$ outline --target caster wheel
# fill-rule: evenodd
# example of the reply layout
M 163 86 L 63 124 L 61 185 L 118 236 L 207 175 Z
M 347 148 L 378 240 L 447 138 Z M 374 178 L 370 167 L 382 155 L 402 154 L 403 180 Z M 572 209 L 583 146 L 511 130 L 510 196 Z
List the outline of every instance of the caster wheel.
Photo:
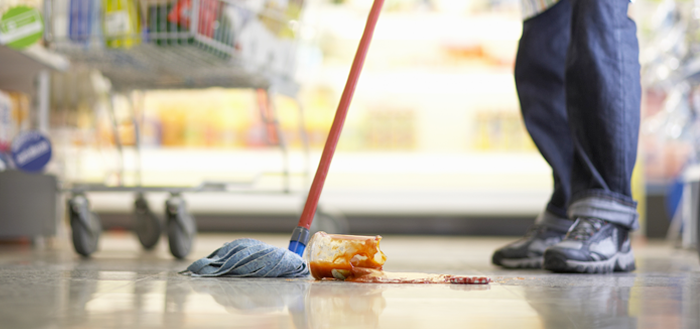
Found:
M 84 257 L 88 257 L 97 250 L 100 234 L 102 230 L 101 223 L 98 215 L 89 210 L 89 202 L 83 195 L 73 196 L 68 202 L 68 205 L 73 244 L 77 253 Z
M 169 246 L 172 255 L 179 259 L 185 258 L 191 251 L 193 243 L 197 231 L 195 219 L 187 212 L 185 200 L 178 196 L 174 196 L 166 201 L 167 230 L 168 234 Z
M 310 228 L 310 232 L 312 235 L 318 231 L 322 231 L 331 234 L 349 234 L 349 226 L 345 217 L 342 213 L 336 210 L 324 207 L 322 210 L 319 206 L 316 212 L 314 219 Z
M 143 248 L 147 250 L 152 250 L 157 244 L 163 230 L 163 225 L 161 221 L 150 209 L 147 201 L 142 194 L 138 196 L 134 203 L 135 207 L 134 213 L 135 217 L 134 229 Z

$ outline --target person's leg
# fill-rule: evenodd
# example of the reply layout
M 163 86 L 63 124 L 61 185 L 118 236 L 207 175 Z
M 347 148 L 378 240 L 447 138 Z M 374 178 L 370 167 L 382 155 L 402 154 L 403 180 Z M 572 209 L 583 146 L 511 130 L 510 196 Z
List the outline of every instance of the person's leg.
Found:
M 495 251 L 492 257 L 493 264 L 511 268 L 538 268 L 542 266 L 544 250 L 562 239 L 573 222 L 567 219 L 566 207 L 570 197 L 571 167 L 573 159 L 574 149 L 567 117 L 564 79 L 567 49 L 569 45 L 571 8 L 568 0 L 561 0 L 560 2 L 539 15 L 525 21 L 516 59 L 515 79 L 523 117 L 527 130 L 543 156 L 552 168 L 554 184 L 553 192 L 546 207 L 523 238 Z
M 571 40 L 567 56 L 566 71 L 566 98 L 569 120 L 575 147 L 571 176 L 572 199 L 568 208 L 568 216 L 577 221 L 564 241 L 546 250 L 544 267 L 553 271 L 605 273 L 615 270 L 629 271 L 634 269 L 634 260 L 629 244 L 629 232 L 638 227 L 636 203 L 631 196 L 631 175 L 635 164 L 639 129 L 641 92 L 639 54 L 635 24 L 627 15 L 629 0 L 572 0 Z
M 567 218 L 566 211 L 571 191 L 571 169 L 574 151 L 566 110 L 565 79 L 566 55 L 570 39 L 570 24 L 571 6 L 567 0 L 560 2 L 548 10 L 529 20 L 525 21 L 516 59 L 515 78 L 524 123 L 530 135 L 540 152 L 553 170 L 554 190 L 545 209 L 559 218 Z

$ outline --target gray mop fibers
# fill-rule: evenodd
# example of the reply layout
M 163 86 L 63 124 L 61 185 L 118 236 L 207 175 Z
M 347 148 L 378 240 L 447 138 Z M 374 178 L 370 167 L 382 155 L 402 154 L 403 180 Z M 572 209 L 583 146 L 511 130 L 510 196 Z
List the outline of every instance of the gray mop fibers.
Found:
M 200 259 L 194 262 L 182 273 L 200 277 L 215 277 L 219 276 L 238 277 L 304 277 L 309 275 L 309 270 L 305 261 L 298 255 L 288 250 L 279 248 L 254 239 L 237 239 L 224 245 L 205 258 Z

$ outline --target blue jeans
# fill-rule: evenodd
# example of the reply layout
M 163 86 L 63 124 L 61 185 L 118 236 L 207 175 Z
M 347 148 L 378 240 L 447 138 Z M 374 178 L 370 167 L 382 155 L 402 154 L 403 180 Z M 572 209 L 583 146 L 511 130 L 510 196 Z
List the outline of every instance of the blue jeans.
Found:
M 548 212 L 559 218 L 596 217 L 633 229 L 638 228 L 636 203 L 631 196 L 631 177 L 636 158 L 639 128 L 641 95 L 639 53 L 635 24 L 627 15 L 629 0 L 561 0 L 557 4 L 540 14 L 525 21 L 516 60 L 515 79 L 525 125 L 537 147 L 553 170 L 554 190 L 546 208 Z

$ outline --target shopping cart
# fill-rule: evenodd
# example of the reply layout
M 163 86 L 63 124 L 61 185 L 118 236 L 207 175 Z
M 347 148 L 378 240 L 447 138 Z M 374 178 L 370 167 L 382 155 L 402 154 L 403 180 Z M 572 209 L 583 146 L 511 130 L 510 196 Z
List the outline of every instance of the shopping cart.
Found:
M 259 108 L 262 121 L 268 130 L 268 141 L 279 148 L 283 155 L 283 187 L 278 191 L 254 191 L 264 193 L 291 193 L 288 148 L 277 117 L 272 95 L 278 93 L 295 98 L 299 88 L 294 79 L 295 49 L 303 0 L 289 0 L 285 7 L 279 7 L 277 2 L 228 0 L 47 0 L 47 46 L 69 57 L 73 63 L 98 70 L 111 81 L 114 94 L 140 90 L 222 87 L 227 88 L 247 88 L 257 90 Z M 87 192 L 120 192 L 137 194 L 134 203 L 135 231 L 143 248 L 150 249 L 155 247 L 163 230 L 167 231 L 171 253 L 178 258 L 184 258 L 190 253 L 197 230 L 195 219 L 188 211 L 182 194 L 202 192 L 247 192 L 239 184 L 207 182 L 194 187 L 142 186 L 139 171 L 136 185 L 126 186 L 121 178 L 116 186 L 101 184 L 72 184 L 64 189 L 70 196 L 67 204 L 75 251 L 86 257 L 96 251 L 101 229 L 100 219 L 90 208 Z M 165 204 L 166 228 L 150 208 L 145 194 L 164 191 L 170 195 Z M 319 220 L 333 223 L 341 234 L 347 227 L 341 215 L 319 214 Z M 123 146 L 117 133 L 113 102 L 110 102 L 115 143 L 121 157 L 122 171 L 118 174 L 123 177 Z M 308 157 L 309 147 L 303 121 L 303 107 L 296 100 L 300 119 L 299 128 L 304 150 Z M 137 161 L 140 165 L 139 121 L 134 118 Z M 308 163 L 303 175 L 309 175 Z

